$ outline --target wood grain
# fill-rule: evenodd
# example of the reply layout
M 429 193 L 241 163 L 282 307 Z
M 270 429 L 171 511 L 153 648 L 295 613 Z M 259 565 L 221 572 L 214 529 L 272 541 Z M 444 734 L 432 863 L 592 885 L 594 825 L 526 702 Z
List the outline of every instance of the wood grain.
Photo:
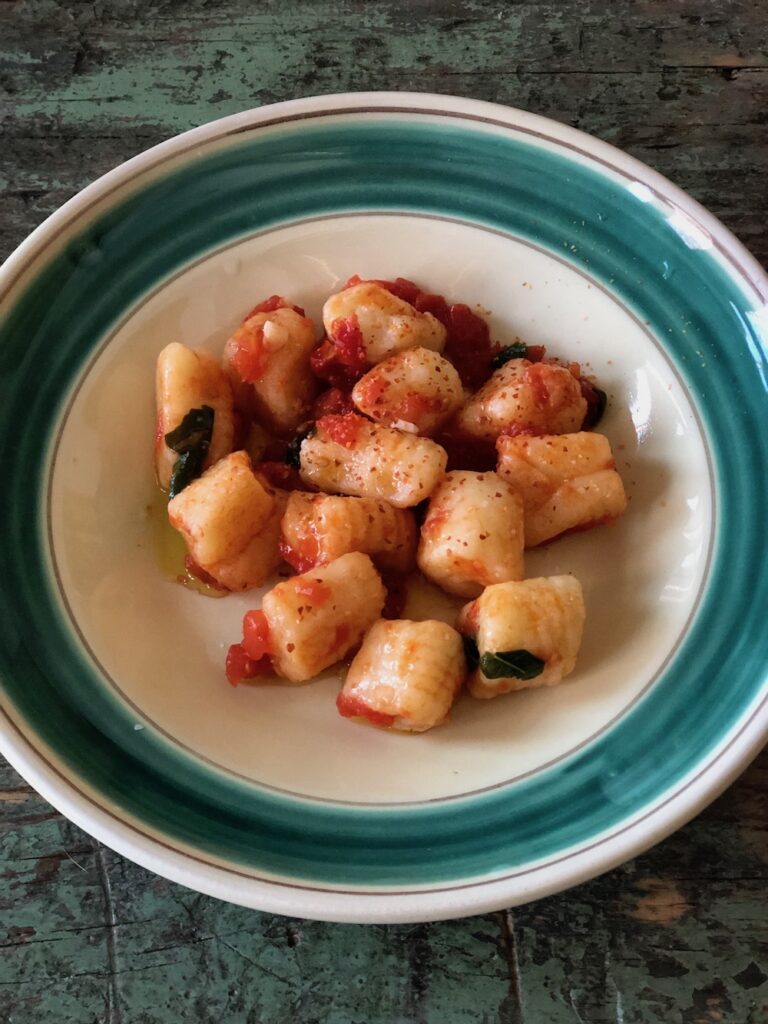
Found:
M 221 1024 L 551 1024 L 762 1023 L 768 1013 L 768 860 L 767 755 L 763 755 L 725 795 L 695 821 L 647 854 L 598 880 L 521 909 L 441 924 L 391 927 L 336 926 L 272 917 L 217 902 L 155 877 L 95 843 L 49 807 L 9 768 L 0 769 L 0 1021 L 6 1024 L 168 1024 L 184 1020 Z M 410 89 L 460 94 L 524 107 L 592 132 L 648 162 L 699 199 L 768 264 L 768 12 L 752 0 L 616 0 L 489 2 L 482 0 L 299 0 L 295 2 L 100 0 L 0 0 L 0 259 L 61 203 L 106 170 L 169 135 L 237 110 L 291 97 L 356 89 Z

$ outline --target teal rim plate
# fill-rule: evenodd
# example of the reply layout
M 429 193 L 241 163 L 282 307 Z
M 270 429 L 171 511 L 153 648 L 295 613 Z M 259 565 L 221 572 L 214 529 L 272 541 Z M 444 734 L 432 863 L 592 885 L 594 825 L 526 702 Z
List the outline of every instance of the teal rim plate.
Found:
M 5 480 L 0 545 L 0 743 L 7 758 L 51 803 L 102 842 L 152 870 L 205 893 L 271 912 L 342 921 L 416 921 L 480 913 L 547 895 L 605 871 L 663 838 L 710 802 L 756 754 L 768 732 L 768 547 L 765 543 L 768 473 L 768 278 L 719 221 L 657 173 L 600 141 L 527 112 L 445 96 L 377 92 L 296 100 L 222 119 L 152 148 L 86 188 L 39 227 L 0 268 L 0 441 Z M 342 721 L 332 707 L 339 677 L 332 672 L 308 687 L 226 687 L 220 666 L 254 594 L 212 601 L 170 580 L 161 559 L 162 512 L 152 480 L 153 371 L 156 354 L 170 339 L 218 350 L 245 310 L 274 291 L 289 295 L 317 319 L 324 298 L 352 273 L 373 277 L 403 276 L 487 311 L 497 340 L 524 339 L 588 366 L 610 394 L 605 423 L 631 503 L 618 525 L 563 539 L 529 555 L 527 575 L 574 572 L 583 582 L 589 615 L 578 670 L 563 686 L 481 702 L 462 696 L 448 725 L 422 737 L 396 736 Z M 407 614 L 451 617 L 454 608 L 426 589 L 413 593 Z

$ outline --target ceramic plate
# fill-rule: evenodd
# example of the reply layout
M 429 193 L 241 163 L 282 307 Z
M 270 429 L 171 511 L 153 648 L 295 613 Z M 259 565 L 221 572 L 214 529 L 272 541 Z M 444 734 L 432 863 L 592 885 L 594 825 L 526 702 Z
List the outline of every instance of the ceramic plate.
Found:
M 600 141 L 531 114 L 467 100 L 396 93 L 326 97 L 291 102 L 223 119 L 156 147 L 106 175 L 47 220 L 6 263 L 0 275 L 1 425 L 4 524 L 0 543 L 2 746 L 7 757 L 47 799 L 98 839 L 149 868 L 203 892 L 268 911 L 349 922 L 426 920 L 483 911 L 543 896 L 603 871 L 654 843 L 702 809 L 753 756 L 766 735 L 768 434 L 767 277 L 718 221 L 660 176 Z M 305 688 L 227 687 L 222 659 L 254 594 L 210 600 L 170 580 L 156 541 L 162 521 L 151 465 L 154 360 L 170 339 L 218 350 L 248 307 L 273 292 L 287 294 L 317 319 L 323 299 L 352 273 L 379 277 L 406 276 L 448 296 L 487 308 L 496 340 L 522 339 L 588 365 L 611 397 L 604 423 L 630 496 L 630 511 L 615 527 L 571 536 L 529 555 L 528 575 L 574 572 L 584 584 L 589 619 L 577 672 L 562 686 L 479 703 L 463 696 L 449 725 L 421 737 L 394 735 L 349 723 L 336 715 L 334 673 Z M 453 607 L 425 589 L 412 594 L 409 612 L 452 617 Z

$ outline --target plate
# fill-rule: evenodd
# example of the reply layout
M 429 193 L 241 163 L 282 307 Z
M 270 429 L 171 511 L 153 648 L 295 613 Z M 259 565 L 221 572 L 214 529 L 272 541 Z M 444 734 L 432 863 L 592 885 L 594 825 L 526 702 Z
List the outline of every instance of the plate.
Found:
M 768 500 L 768 280 L 754 260 L 712 216 L 659 175 L 600 141 L 526 112 L 451 97 L 379 92 L 292 101 L 216 121 L 147 151 L 85 189 L 34 232 L 0 270 L 1 427 L 4 527 L 0 541 L 2 749 L 14 766 L 56 807 L 108 846 L 161 874 L 205 893 L 271 912 L 342 921 L 417 921 L 484 912 L 558 891 L 621 863 L 683 824 L 724 788 L 757 751 L 768 731 L 768 558 L 763 526 Z M 527 558 L 527 575 L 573 572 L 583 581 L 589 619 L 577 672 L 563 686 L 482 702 L 461 698 L 449 725 L 419 738 L 353 726 L 336 715 L 334 673 L 304 688 L 226 686 L 222 658 L 255 594 L 210 600 L 171 581 L 157 547 L 163 519 L 152 476 L 153 370 L 156 354 L 170 339 L 218 350 L 245 310 L 272 292 L 287 294 L 317 319 L 323 299 L 350 275 L 414 278 L 426 287 L 488 310 L 496 340 L 522 339 L 588 365 L 611 398 L 605 422 L 630 499 L 629 512 L 617 526 L 562 539 Z M 454 607 L 424 587 L 412 595 L 409 613 L 452 617 Z

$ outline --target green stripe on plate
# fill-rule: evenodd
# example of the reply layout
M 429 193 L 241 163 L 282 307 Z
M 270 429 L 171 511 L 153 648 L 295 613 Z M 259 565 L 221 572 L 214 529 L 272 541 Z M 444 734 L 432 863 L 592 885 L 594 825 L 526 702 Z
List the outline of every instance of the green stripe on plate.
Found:
M 73 774 L 92 786 L 112 808 L 175 842 L 258 873 L 331 885 L 437 885 L 502 872 L 560 853 L 620 825 L 681 781 L 741 718 L 761 693 L 768 663 L 768 565 L 763 517 L 768 504 L 768 363 L 749 300 L 710 251 L 691 249 L 656 208 L 633 195 L 621 181 L 542 145 L 466 127 L 381 119 L 253 131 L 224 146 L 211 146 L 92 222 L 42 270 L 0 326 L 0 448 L 6 483 L 2 496 L 4 530 L 0 539 L 0 666 L 7 698 Z M 521 237 L 566 258 L 609 288 L 647 322 L 686 382 L 705 428 L 715 465 L 719 529 L 711 574 L 696 619 L 667 670 L 645 698 L 595 743 L 561 764 L 502 789 L 446 803 L 384 810 L 306 802 L 264 791 L 209 768 L 150 731 L 134 732 L 133 718 L 99 677 L 61 613 L 46 550 L 46 460 L 62 404 L 110 328 L 162 280 L 203 254 L 240 236 L 307 217 L 374 209 L 420 212 L 480 224 Z

